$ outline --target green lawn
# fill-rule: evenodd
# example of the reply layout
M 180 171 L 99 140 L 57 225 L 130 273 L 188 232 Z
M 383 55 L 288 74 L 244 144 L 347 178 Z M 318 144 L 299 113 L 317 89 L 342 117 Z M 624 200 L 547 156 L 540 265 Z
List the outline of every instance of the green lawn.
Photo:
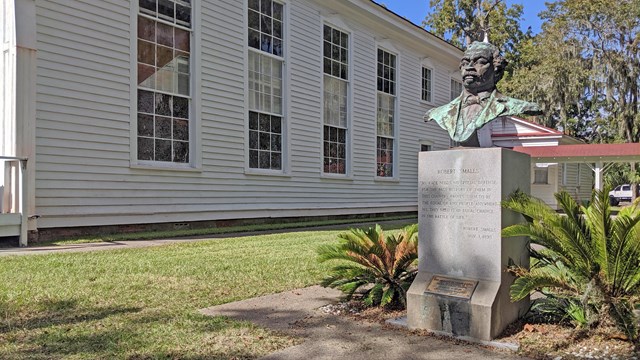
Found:
M 315 251 L 319 245 L 337 242 L 336 235 L 348 229 L 350 225 L 344 225 L 344 230 L 293 232 L 280 234 L 224 238 L 143 248 L 75 253 L 0 257 L 0 359 L 253 359 L 292 345 L 300 340 L 259 328 L 249 323 L 203 316 L 196 310 L 215 305 L 316 284 L 325 276 L 332 263 L 318 264 Z M 405 225 L 416 221 L 408 218 Z
M 43 255 L 0 257 L 0 359 L 49 359 L 66 358 L 75 359 L 116 358 L 137 359 L 160 358 L 203 359 L 232 359 L 254 358 L 293 344 L 296 340 L 243 323 L 200 315 L 197 309 L 228 302 L 315 284 L 322 278 L 331 264 L 317 264 L 315 250 L 318 245 L 335 241 L 339 231 L 315 231 L 209 240 L 200 242 L 136 249 Z

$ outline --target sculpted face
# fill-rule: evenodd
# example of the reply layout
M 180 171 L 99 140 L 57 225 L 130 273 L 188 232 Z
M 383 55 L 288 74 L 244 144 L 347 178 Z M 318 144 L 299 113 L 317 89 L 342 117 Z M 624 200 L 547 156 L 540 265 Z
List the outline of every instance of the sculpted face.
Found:
M 460 64 L 460 68 L 464 87 L 470 92 L 475 93 L 486 91 L 491 91 L 495 85 L 495 70 L 493 62 L 493 52 L 492 45 L 486 43 L 474 42 L 465 52 Z

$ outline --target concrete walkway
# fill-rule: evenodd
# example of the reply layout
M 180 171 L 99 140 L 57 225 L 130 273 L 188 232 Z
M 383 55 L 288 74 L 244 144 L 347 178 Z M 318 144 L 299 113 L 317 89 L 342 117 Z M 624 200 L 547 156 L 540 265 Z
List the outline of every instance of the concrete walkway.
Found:
M 324 305 L 337 302 L 341 294 L 336 290 L 314 286 L 308 288 L 295 290 L 217 306 L 201 310 L 204 314 L 212 316 L 224 316 L 237 320 L 249 321 L 263 327 L 304 339 L 303 343 L 266 356 L 262 360 L 313 359 L 337 359 L 368 360 L 372 359 L 399 360 L 403 359 L 430 360 L 452 359 L 461 360 L 494 359 L 526 359 L 506 350 L 500 351 L 486 348 L 479 345 L 463 343 L 453 340 L 418 334 L 392 326 L 355 320 L 342 316 L 327 314 L 318 309 Z

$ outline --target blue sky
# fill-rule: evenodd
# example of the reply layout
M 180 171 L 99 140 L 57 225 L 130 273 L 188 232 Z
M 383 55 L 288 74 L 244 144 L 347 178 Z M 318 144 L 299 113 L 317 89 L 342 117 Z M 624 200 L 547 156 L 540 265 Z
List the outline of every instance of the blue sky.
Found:
M 374 0 L 379 3 L 383 3 L 391 10 L 419 25 L 420 25 L 429 10 L 429 0 Z M 542 22 L 537 15 L 546 8 L 544 1 L 538 0 L 506 0 L 507 5 L 516 4 L 522 4 L 524 12 L 522 24 L 524 30 L 530 25 L 534 34 L 540 32 L 540 27 Z

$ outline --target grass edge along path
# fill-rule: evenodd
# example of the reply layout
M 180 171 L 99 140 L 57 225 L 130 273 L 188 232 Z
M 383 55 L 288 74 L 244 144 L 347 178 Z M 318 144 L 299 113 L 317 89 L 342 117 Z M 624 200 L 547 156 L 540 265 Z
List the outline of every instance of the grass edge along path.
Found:
M 215 305 L 317 284 L 331 265 L 318 263 L 315 251 L 318 245 L 335 243 L 337 234 L 346 230 L 324 230 L 226 238 L 153 247 L 80 253 L 62 253 L 28 256 L 8 256 L 0 260 L 0 359 L 150 359 L 161 358 L 208 359 L 253 359 L 295 344 L 298 340 L 259 328 L 251 324 L 201 315 L 196 310 Z

